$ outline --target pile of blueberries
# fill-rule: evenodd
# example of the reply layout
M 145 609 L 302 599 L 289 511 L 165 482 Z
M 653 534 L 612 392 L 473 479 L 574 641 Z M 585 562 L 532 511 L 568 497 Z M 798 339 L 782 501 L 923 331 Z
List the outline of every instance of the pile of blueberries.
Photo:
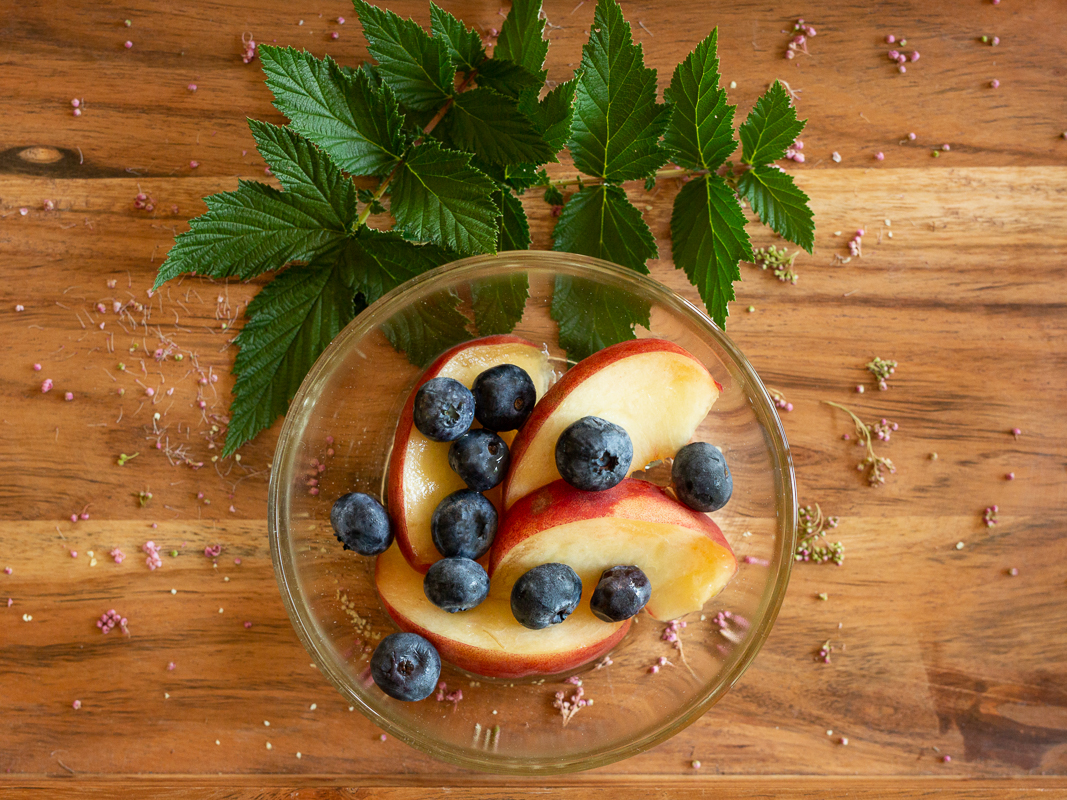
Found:
M 452 378 L 436 377 L 425 382 L 416 393 L 412 421 L 422 434 L 435 442 L 450 443 L 447 462 L 468 487 L 444 497 L 431 516 L 431 539 L 443 557 L 430 567 L 422 584 L 428 600 L 449 613 L 468 611 L 484 601 L 489 591 L 489 577 L 477 560 L 490 550 L 498 528 L 498 512 L 483 493 L 499 485 L 507 474 L 510 458 L 508 446 L 497 433 L 520 429 L 534 409 L 537 395 L 531 376 L 515 364 L 500 364 L 479 374 L 470 390 Z M 633 457 L 632 440 L 622 427 L 592 415 L 572 423 L 557 439 L 554 461 L 563 480 L 582 491 L 602 491 L 614 487 L 628 475 Z M 422 700 L 434 691 L 440 672 L 440 657 L 431 643 L 417 634 L 397 633 L 384 638 L 371 657 L 371 676 L 384 693 L 401 700 Z M 582 595 L 582 580 L 570 566 L 560 563 L 545 563 L 530 569 L 515 582 L 510 599 L 512 613 L 523 626 L 536 630 L 563 622 L 577 607 Z M 725 505 L 732 493 L 732 479 L 720 450 L 700 441 L 683 447 L 674 458 L 672 477 L 677 497 L 697 511 L 714 511 Z M 364 493 L 348 493 L 337 500 L 331 509 L 331 524 L 344 547 L 365 555 L 377 555 L 389 548 L 394 537 L 386 511 L 378 500 Z M 647 576 L 635 565 L 618 565 L 604 571 L 589 601 L 592 614 L 606 622 L 620 622 L 636 615 L 650 600 L 651 586 Z M 476 419 L 483 427 L 470 429 Z

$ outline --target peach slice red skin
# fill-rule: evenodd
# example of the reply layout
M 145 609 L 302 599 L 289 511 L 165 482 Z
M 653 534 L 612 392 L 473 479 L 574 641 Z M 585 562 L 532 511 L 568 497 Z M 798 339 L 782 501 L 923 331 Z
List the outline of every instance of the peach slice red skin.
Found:
M 525 452 L 540 428 L 559 404 L 591 375 L 617 361 L 639 354 L 654 352 L 669 352 L 684 356 L 699 363 L 688 351 L 678 345 L 663 339 L 650 338 L 625 341 L 605 348 L 584 359 L 569 370 L 557 381 L 540 401 L 512 444 L 510 452 L 512 466 L 521 463 Z M 506 509 L 519 499 L 510 496 L 511 473 L 503 483 L 503 504 Z M 723 386 L 712 378 L 717 390 L 721 392 Z
M 507 513 L 490 552 L 489 573 L 491 577 L 508 551 L 527 538 L 547 529 L 584 520 L 611 517 L 673 524 L 702 532 L 732 554 L 732 549 L 718 525 L 706 515 L 686 507 L 668 494 L 664 489 L 649 482 L 635 479 L 627 479 L 611 489 L 598 492 L 585 492 L 575 489 L 560 479 L 539 489 L 517 501 Z M 669 503 L 656 502 L 654 519 L 648 515 L 649 499 Z
M 380 576 L 388 554 L 379 555 L 376 565 L 375 583 L 383 607 L 400 630 L 421 635 L 433 644 L 443 660 L 469 672 L 490 677 L 513 679 L 536 675 L 548 675 L 562 673 L 604 656 L 624 638 L 630 627 L 629 619 L 613 630 L 610 625 L 603 625 L 606 635 L 590 643 L 559 651 L 536 653 L 519 653 L 488 649 L 456 640 L 414 622 L 401 609 L 390 603 L 380 585 Z M 479 612 L 477 608 L 455 616 L 471 615 L 475 620 Z M 520 625 L 512 619 L 511 624 Z

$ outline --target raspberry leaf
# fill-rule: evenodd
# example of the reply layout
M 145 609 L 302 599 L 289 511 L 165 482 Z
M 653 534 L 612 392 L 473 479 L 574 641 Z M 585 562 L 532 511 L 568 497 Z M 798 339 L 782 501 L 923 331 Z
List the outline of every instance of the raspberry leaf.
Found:
M 780 82 L 776 82 L 760 97 L 746 119 L 741 125 L 738 132 L 742 143 L 742 162 L 752 165 L 766 165 L 784 157 L 786 150 L 796 139 L 806 123 L 797 120 L 796 113 L 788 94 Z
M 427 142 L 414 149 L 398 172 L 393 184 L 391 209 L 401 231 L 409 238 L 420 241 L 429 241 L 466 255 L 496 251 L 497 221 L 499 214 L 491 198 L 494 186 L 490 179 L 470 165 L 471 155 L 444 149 L 434 142 Z
M 724 328 L 728 302 L 734 299 L 733 281 L 740 280 L 739 261 L 753 259 L 749 238 L 744 229 L 746 220 L 736 196 L 720 175 L 711 174 L 697 178 L 685 184 L 675 199 L 671 221 L 671 232 L 675 266 L 684 270 L 698 291 L 714 321 Z
M 747 200 L 762 222 L 783 237 L 811 253 L 814 245 L 814 226 L 813 213 L 808 205 L 809 197 L 797 187 L 792 176 L 772 166 L 757 166 L 741 175 L 738 181 L 738 190 L 741 196 Z
M 640 213 L 630 202 L 621 187 L 610 185 L 585 186 L 569 200 L 564 207 L 554 232 L 554 250 L 588 255 L 621 264 L 643 274 L 649 274 L 645 261 L 658 255 L 656 242 Z
M 736 107 L 727 103 L 726 91 L 719 87 L 719 61 L 717 55 L 717 28 L 675 68 L 670 86 L 665 93 L 665 98 L 672 106 L 671 119 L 664 138 L 664 145 L 671 151 L 673 162 L 691 169 L 717 170 L 737 147 L 733 131 L 733 120 Z
M 445 40 L 431 38 L 415 21 L 403 19 L 393 12 L 375 7 L 363 0 L 353 0 L 368 43 L 368 49 L 377 61 L 377 70 L 384 82 L 390 86 L 403 106 L 418 111 L 436 110 L 453 94 L 455 71 Z
M 598 0 L 589 42 L 584 46 L 576 95 L 573 129 L 569 145 L 576 166 L 584 173 L 613 182 L 644 178 L 666 163 L 669 154 L 659 142 L 669 119 L 669 107 L 656 102 L 656 71 L 644 67 L 642 47 L 633 43 L 630 27 L 615 0 Z
M 369 71 L 342 69 L 331 58 L 319 59 L 306 52 L 263 45 L 258 50 L 276 108 L 290 119 L 290 127 L 323 148 L 340 168 L 354 175 L 382 175 L 392 170 L 402 157 L 406 144 L 402 131 L 403 120 L 392 92 L 387 86 L 377 87 L 372 84 Z

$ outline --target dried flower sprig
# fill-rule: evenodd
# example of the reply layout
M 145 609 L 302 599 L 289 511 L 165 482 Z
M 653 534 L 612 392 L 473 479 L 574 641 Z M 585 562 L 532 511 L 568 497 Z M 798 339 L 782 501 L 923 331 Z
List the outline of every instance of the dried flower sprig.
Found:
M 891 460 L 877 455 L 873 447 L 871 427 L 864 423 L 847 407 L 831 401 L 822 401 L 826 404 L 844 411 L 850 416 L 854 423 L 857 434 L 861 437 L 866 447 L 866 458 L 857 464 L 857 471 L 867 470 L 867 478 L 870 485 L 875 486 L 886 483 L 886 472 L 893 474 L 896 470 Z M 888 441 L 888 435 L 879 438 Z
M 766 248 L 759 248 L 754 251 L 754 264 L 765 270 L 772 267 L 774 276 L 782 282 L 788 282 L 795 285 L 799 276 L 792 268 L 794 262 L 800 251 L 796 250 L 790 256 L 786 247 L 778 248 L 773 245 Z
M 832 562 L 839 566 L 843 564 L 844 550 L 842 542 L 829 542 L 825 538 L 829 529 L 836 528 L 840 519 L 835 516 L 824 517 L 820 507 L 817 503 L 813 510 L 811 506 L 801 507 L 798 512 L 798 525 L 800 529 L 800 537 L 794 553 L 795 561 L 822 563 Z M 821 545 L 816 543 L 819 539 L 825 543 Z
M 878 380 L 878 388 L 883 391 L 888 389 L 888 378 L 895 372 L 898 362 L 894 360 L 887 360 L 876 357 L 866 365 L 867 370 Z

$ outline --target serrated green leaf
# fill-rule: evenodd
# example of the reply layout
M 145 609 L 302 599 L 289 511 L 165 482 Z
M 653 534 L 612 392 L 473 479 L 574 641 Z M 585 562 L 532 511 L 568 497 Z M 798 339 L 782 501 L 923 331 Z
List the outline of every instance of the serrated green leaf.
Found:
M 273 175 L 278 178 L 287 193 L 302 198 L 306 208 L 314 207 L 320 217 L 332 220 L 331 228 L 348 229 L 356 219 L 356 195 L 354 185 L 329 158 L 327 154 L 315 147 L 310 141 L 291 129 L 251 119 L 248 122 L 259 152 L 270 168 Z
M 455 65 L 464 72 L 470 72 L 479 67 L 487 57 L 481 37 L 475 30 L 466 28 L 463 22 L 450 13 L 444 10 L 431 0 L 430 6 L 431 16 L 431 30 L 434 38 L 444 42 Z
M 636 338 L 634 325 L 650 326 L 650 304 L 625 291 L 579 278 L 556 276 L 550 314 L 559 325 L 559 343 L 566 351 L 569 359 L 578 361 L 610 345 Z
M 531 122 L 519 111 L 515 101 L 486 87 L 479 87 L 457 95 L 449 111 L 439 126 L 443 139 L 457 149 L 477 154 L 482 159 L 498 165 L 520 164 L 526 162 L 544 163 L 554 157 L 554 151 L 550 150 Z
M 434 245 L 422 245 L 407 241 L 396 233 L 380 231 L 368 228 L 361 228 L 357 235 L 347 241 L 340 259 L 345 274 L 355 287 L 369 302 L 373 302 L 409 279 L 455 259 L 456 255 L 450 251 Z
M 665 100 L 672 104 L 671 119 L 664 138 L 664 146 L 670 150 L 675 163 L 691 169 L 717 170 L 737 147 L 733 131 L 733 120 L 736 107 L 727 102 L 726 92 L 719 85 L 719 61 L 717 55 L 717 28 L 675 68 L 670 86 L 665 93 Z
M 542 83 L 546 74 L 543 68 L 548 49 L 548 41 L 543 38 L 546 21 L 540 17 L 542 4 L 539 0 L 515 0 L 501 27 L 494 51 L 494 58 L 508 60 L 518 64 L 539 78 Z
M 544 80 L 515 62 L 498 58 L 492 58 L 483 62 L 478 69 L 477 82 L 479 86 L 485 86 L 513 99 L 517 98 L 531 92 L 535 100 Z
M 738 184 L 739 194 L 747 200 L 762 222 L 784 238 L 803 248 L 810 254 L 814 244 L 814 224 L 812 211 L 808 205 L 809 197 L 796 186 L 792 176 L 772 166 L 757 166 L 741 175 Z
M 515 271 L 473 282 L 471 286 L 472 296 L 472 305 L 477 329 L 481 336 L 510 333 L 522 318 L 529 292 L 528 276 L 525 272 Z
M 544 140 L 554 154 L 565 146 L 571 134 L 578 78 L 574 78 L 569 81 L 559 84 L 531 109 L 530 117 L 535 126 L 542 134 Z
M 391 208 L 399 229 L 412 239 L 432 242 L 465 255 L 496 252 L 496 222 L 499 214 L 490 197 L 495 187 L 490 179 L 469 165 L 470 155 L 447 150 L 432 142 L 426 142 L 416 148 L 405 161 L 393 182 Z
M 648 274 L 646 261 L 658 254 L 655 239 L 640 213 L 629 201 L 624 191 L 618 186 L 602 184 L 582 187 L 565 205 L 554 230 L 554 250 L 584 254 L 623 265 L 643 274 Z
M 215 277 L 236 276 L 246 280 L 269 270 L 278 269 L 293 261 L 307 261 L 317 254 L 337 248 L 346 232 L 337 224 L 332 214 L 321 215 L 319 206 L 309 205 L 299 196 L 281 192 L 265 184 L 240 180 L 236 191 L 215 194 L 204 198 L 209 212 L 190 220 L 190 230 L 179 235 L 158 272 L 154 288 L 183 273 L 193 273 Z
M 564 204 L 565 200 L 564 196 L 558 187 L 550 185 L 545 191 L 544 198 L 545 202 L 554 206 L 560 206 Z
M 403 119 L 389 87 L 377 88 L 372 85 L 369 71 L 340 68 L 330 57 L 320 60 L 306 52 L 262 45 L 259 52 L 268 85 L 275 97 L 274 106 L 290 119 L 290 127 L 322 147 L 344 171 L 358 175 L 381 175 L 389 172 L 400 159 L 406 144 L 401 131 Z
M 633 44 L 631 30 L 615 0 L 598 0 L 589 40 L 584 47 L 576 96 L 572 133 L 569 145 L 575 164 L 582 172 L 612 181 L 622 181 L 645 178 L 667 161 L 668 153 L 658 142 L 669 121 L 669 108 L 656 102 L 656 70 L 644 68 L 642 46 Z
M 390 86 L 402 104 L 409 109 L 426 111 L 439 108 L 453 93 L 455 70 L 445 42 L 431 37 L 414 21 L 403 19 L 393 12 L 375 7 L 363 0 L 353 0 L 357 14 L 360 19 L 370 52 L 378 62 L 377 69 L 384 82 Z
M 499 226 L 498 251 L 528 249 L 531 242 L 528 221 L 521 201 L 505 187 L 494 192 L 493 199 L 501 214 Z
M 728 302 L 734 299 L 733 282 L 740 279 L 739 261 L 753 259 L 749 237 L 744 229 L 746 220 L 734 193 L 720 176 L 713 174 L 697 178 L 685 184 L 675 199 L 671 221 L 673 256 L 676 267 L 683 269 L 700 294 L 713 320 L 724 328 Z
M 805 121 L 798 121 L 789 95 L 780 82 L 776 82 L 760 97 L 746 119 L 741 125 L 738 132 L 742 143 L 742 162 L 751 165 L 766 165 L 783 157 L 787 148 L 794 142 L 804 127 Z
M 436 296 L 397 313 L 381 326 L 381 330 L 395 348 L 404 352 L 409 361 L 419 367 L 423 367 L 445 350 L 450 347 L 470 339 L 470 333 L 466 330 L 469 320 L 458 311 L 459 297 L 451 293 Z
M 314 361 L 356 312 L 356 293 L 345 281 L 335 258 L 291 267 L 266 285 L 256 296 L 247 309 L 248 321 L 235 340 L 239 348 L 233 370 L 237 377 L 234 385 L 229 424 L 223 456 L 229 455 L 284 413 Z

